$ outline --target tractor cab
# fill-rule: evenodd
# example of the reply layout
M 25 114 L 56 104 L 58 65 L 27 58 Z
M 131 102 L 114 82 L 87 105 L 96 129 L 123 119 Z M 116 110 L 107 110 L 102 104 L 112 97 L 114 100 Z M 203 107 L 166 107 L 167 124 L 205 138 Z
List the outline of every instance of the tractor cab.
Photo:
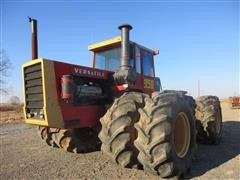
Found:
M 155 78 L 154 63 L 154 55 L 159 54 L 159 51 L 155 51 L 151 49 L 147 48 L 132 41 L 129 41 L 129 69 L 135 72 L 137 76 L 135 83 L 131 83 L 132 88 L 142 89 L 146 89 L 146 91 L 156 90 L 160 90 L 161 87 L 159 78 Z M 88 46 L 88 50 L 93 52 L 93 68 L 101 69 L 109 71 L 116 72 L 121 68 L 121 59 L 122 55 L 121 54 L 122 48 L 121 43 L 122 45 L 122 38 L 123 37 L 120 36 L 107 40 Z
M 88 49 L 94 53 L 93 58 L 93 67 L 95 68 L 102 69 L 110 71 L 116 71 L 119 69 L 121 57 L 121 37 L 119 36 L 114 38 L 97 43 L 89 46 Z M 146 76 L 153 77 L 155 76 L 154 71 L 154 55 L 156 55 L 160 53 L 158 52 L 150 49 L 131 41 L 130 42 L 130 68 L 134 69 L 137 73 Z

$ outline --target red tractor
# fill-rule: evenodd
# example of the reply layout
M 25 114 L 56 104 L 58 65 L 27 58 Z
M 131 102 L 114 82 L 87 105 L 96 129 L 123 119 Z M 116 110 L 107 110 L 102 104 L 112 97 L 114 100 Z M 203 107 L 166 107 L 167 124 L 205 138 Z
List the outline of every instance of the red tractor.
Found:
M 234 109 L 240 108 L 240 96 L 234 96 L 229 98 L 231 104 L 231 108 Z
M 32 60 L 22 66 L 24 91 L 24 113 L 26 123 L 36 125 L 41 138 L 50 146 L 61 148 L 67 151 L 79 153 L 97 150 L 101 147 L 102 151 L 123 167 L 141 167 L 162 177 L 178 176 L 186 172 L 190 167 L 196 147 L 196 139 L 204 142 L 218 144 L 221 138 L 222 128 L 221 108 L 218 97 L 213 96 L 203 96 L 195 100 L 184 91 L 162 90 L 159 78 L 155 77 L 154 64 L 154 56 L 159 53 L 129 40 L 129 31 L 133 28 L 126 24 L 119 26 L 121 36 L 89 46 L 88 49 L 93 52 L 93 67 L 85 67 L 37 57 L 37 20 L 29 18 L 32 25 Z

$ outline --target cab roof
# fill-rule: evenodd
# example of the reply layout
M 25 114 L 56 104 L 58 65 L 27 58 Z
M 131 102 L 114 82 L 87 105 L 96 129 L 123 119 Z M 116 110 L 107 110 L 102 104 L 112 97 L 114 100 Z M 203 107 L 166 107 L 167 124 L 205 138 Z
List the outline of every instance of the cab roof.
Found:
M 122 42 L 121 36 L 119 36 L 106 40 L 102 41 L 98 43 L 92 44 L 88 46 L 88 50 L 94 52 L 102 51 L 105 50 L 110 49 L 115 47 L 119 47 L 121 44 L 121 40 Z M 132 41 L 130 41 L 130 44 L 137 45 L 139 48 L 144 49 L 151 53 L 155 55 L 158 54 L 158 51 L 147 48 L 143 46 Z

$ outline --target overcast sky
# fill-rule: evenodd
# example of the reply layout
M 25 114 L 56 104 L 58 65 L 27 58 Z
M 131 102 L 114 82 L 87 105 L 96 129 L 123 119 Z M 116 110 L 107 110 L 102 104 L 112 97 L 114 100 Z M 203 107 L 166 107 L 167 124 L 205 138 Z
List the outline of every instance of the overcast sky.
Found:
M 238 0 L 198 1 L 193 0 L 189 1 L 156 1 L 128 1 L 124 0 L 120 1 L 49 1 L 44 0 L 40 1 L 13 1 L 1 0 L 0 4 L 1 8 L 1 49 L 5 49 L 12 64 L 11 73 L 11 77 L 7 79 L 9 92 L 10 95 L 16 95 L 22 98 L 22 90 L 21 65 L 31 59 L 30 28 L 27 17 L 30 16 L 38 20 L 39 46 L 39 56 L 50 59 L 76 64 L 88 66 L 92 66 L 92 54 L 86 49 L 89 44 L 93 43 L 120 35 L 120 33 L 117 27 L 123 23 L 130 23 L 133 27 L 130 37 L 132 40 L 152 49 L 160 49 L 160 54 L 155 57 L 156 76 L 160 76 L 164 89 L 175 89 L 186 90 L 192 95 L 196 97 L 198 93 L 198 81 L 200 81 L 200 90 L 201 95 L 205 95 L 209 94 L 216 95 L 222 98 L 239 94 L 240 85 L 239 80 L 240 75 L 239 70 L 239 5 Z M 8 97 L 2 97 L 3 102 Z

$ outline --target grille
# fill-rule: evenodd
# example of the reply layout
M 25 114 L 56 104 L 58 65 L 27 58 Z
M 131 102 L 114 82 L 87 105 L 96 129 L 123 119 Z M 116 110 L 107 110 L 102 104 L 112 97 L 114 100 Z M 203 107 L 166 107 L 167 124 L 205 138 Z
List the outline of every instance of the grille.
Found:
M 41 63 L 39 63 L 24 68 L 24 79 L 25 87 L 26 107 L 27 118 L 41 119 L 43 120 L 44 118 L 43 113 L 43 93 L 42 78 L 42 74 Z

